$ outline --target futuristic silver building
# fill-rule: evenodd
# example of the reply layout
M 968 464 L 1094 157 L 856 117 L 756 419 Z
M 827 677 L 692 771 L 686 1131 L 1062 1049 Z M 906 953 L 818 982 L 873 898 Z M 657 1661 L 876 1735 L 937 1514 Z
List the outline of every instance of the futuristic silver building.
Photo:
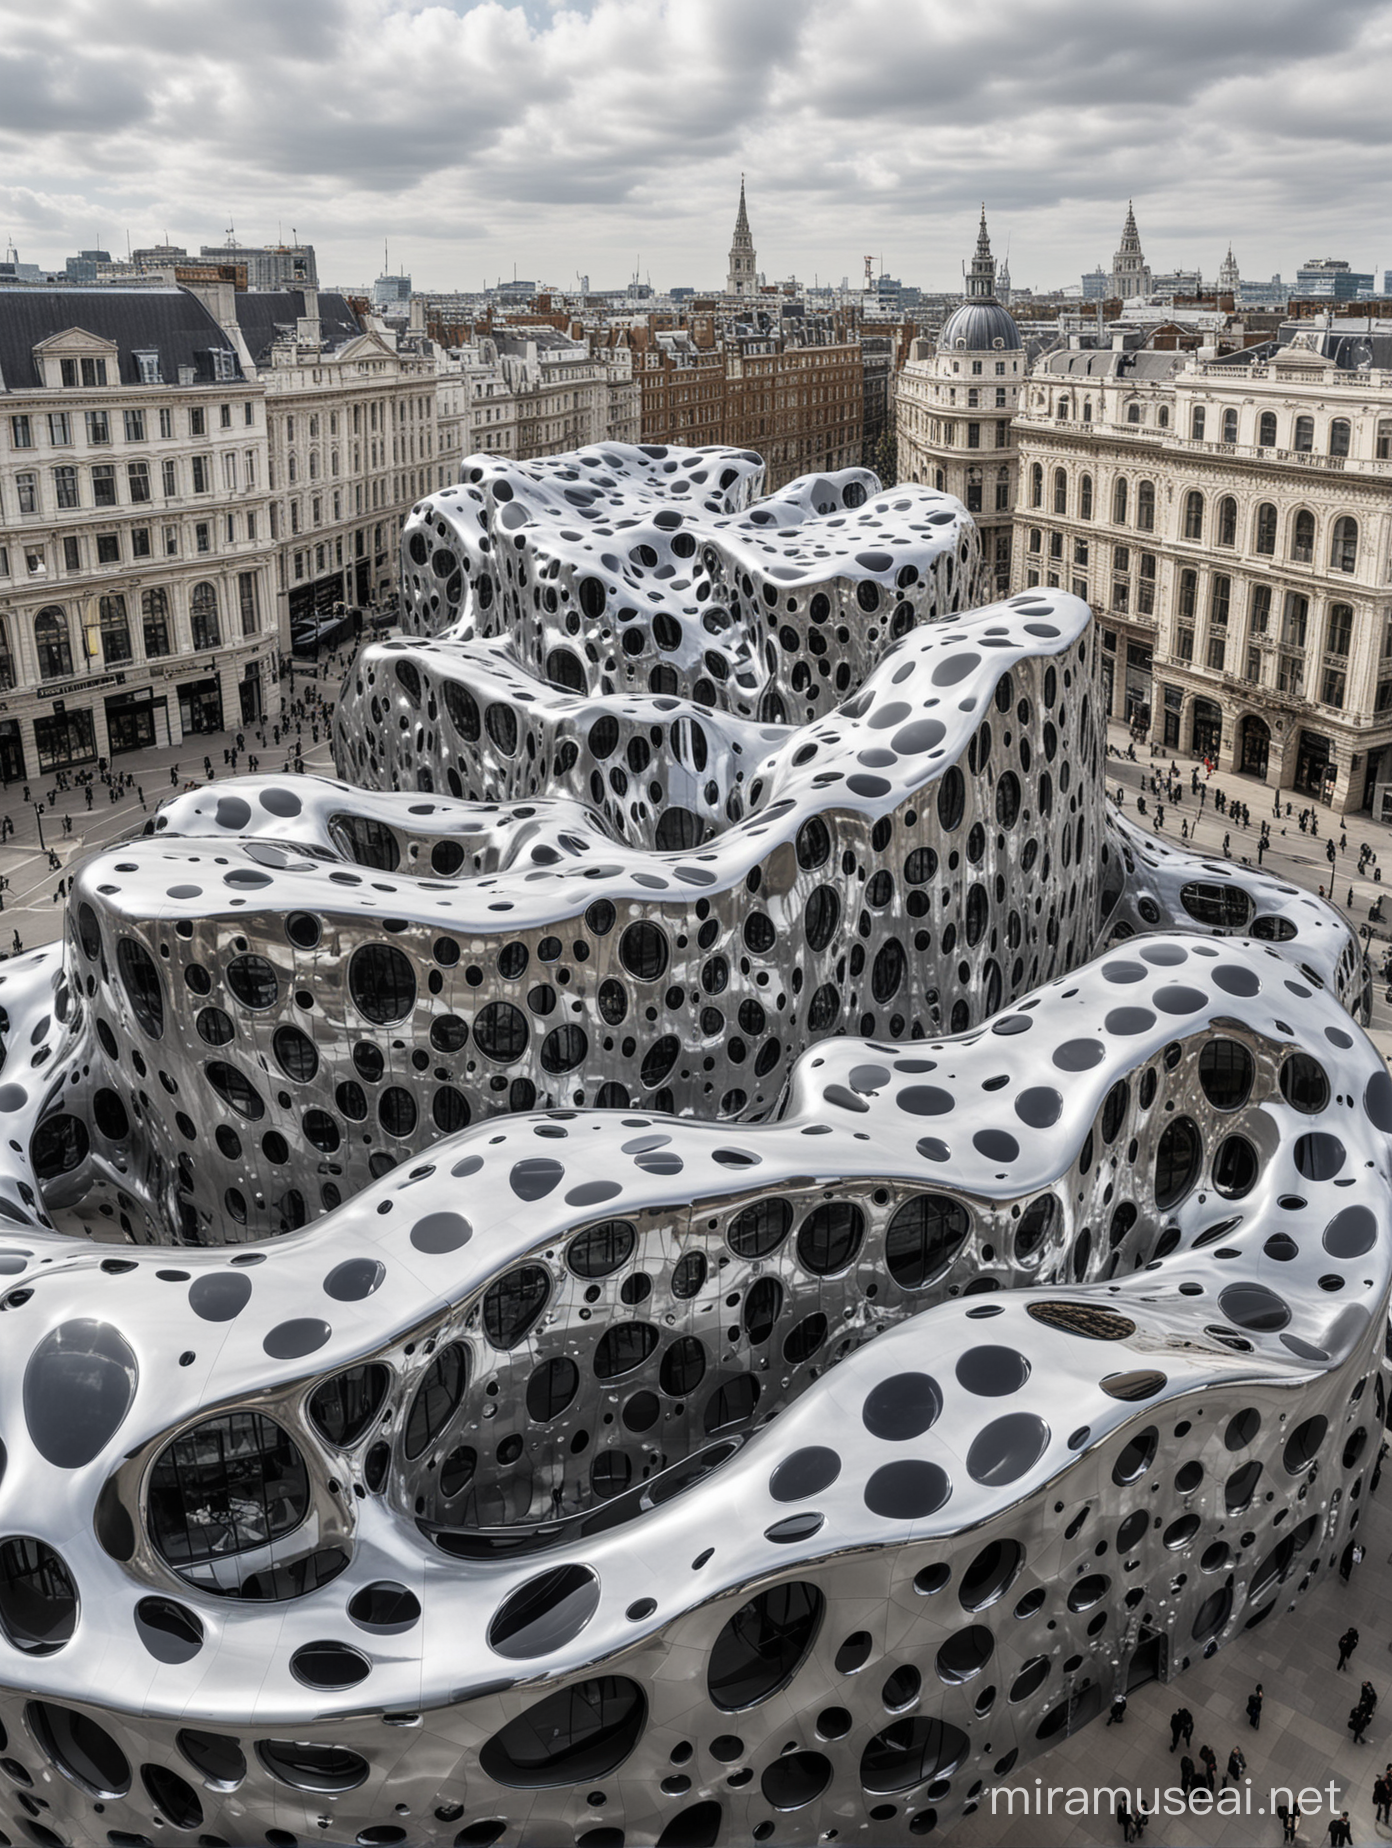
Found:
M 149 835 L 90 860 L 73 891 L 68 942 L 4 966 L 0 1539 L 0 1827 L 16 1841 L 533 1844 L 897 1841 L 950 1826 L 987 1787 L 1133 1686 L 1278 1615 L 1325 1568 L 1357 1521 L 1382 1422 L 1392 1081 L 1355 1022 L 1362 963 L 1335 913 L 1291 887 L 1157 845 L 1106 813 L 1091 699 L 1092 627 L 1082 604 L 1039 592 L 970 614 L 925 606 L 838 706 L 785 727 L 695 697 L 602 685 L 561 697 L 532 677 L 548 624 L 513 655 L 462 632 L 365 650 L 343 704 L 343 757 L 401 791 L 303 779 L 245 778 L 171 801 Z M 644 735 L 636 709 L 658 699 L 662 795 L 586 801 L 597 725 Z M 534 509 L 512 534 L 511 583 L 541 582 L 556 536 L 539 498 L 585 458 L 559 458 L 489 504 Z M 701 725 L 718 790 L 689 843 L 660 844 L 676 744 Z M 506 720 L 547 791 L 477 803 L 439 788 L 486 789 Z M 908 495 L 901 533 L 879 512 L 884 548 L 931 582 L 937 534 Z M 419 508 L 405 542 L 450 526 L 449 494 Z M 844 555 L 791 596 L 845 597 Z M 444 730 L 450 687 L 474 699 L 481 725 Z M 471 624 L 478 578 L 446 600 Z M 838 519 L 844 483 L 814 492 Z

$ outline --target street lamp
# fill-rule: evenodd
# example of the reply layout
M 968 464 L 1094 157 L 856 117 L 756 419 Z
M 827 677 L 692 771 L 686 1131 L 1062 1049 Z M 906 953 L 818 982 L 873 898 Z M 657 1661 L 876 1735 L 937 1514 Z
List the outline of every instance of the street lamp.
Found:
M 44 804 L 35 800 L 33 806 L 35 810 L 39 845 L 42 850 L 47 851 L 42 825 L 42 818 L 44 811 Z

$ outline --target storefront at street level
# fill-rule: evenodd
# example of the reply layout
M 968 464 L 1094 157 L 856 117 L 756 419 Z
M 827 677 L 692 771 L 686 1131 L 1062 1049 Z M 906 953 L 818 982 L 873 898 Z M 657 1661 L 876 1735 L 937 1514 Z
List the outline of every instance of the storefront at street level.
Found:
M 208 676 L 183 682 L 177 686 L 181 728 L 184 735 L 212 733 L 223 729 L 223 706 L 220 681 L 214 673 Z
M 133 751 L 170 744 L 167 695 L 156 696 L 152 686 L 110 695 L 104 702 L 110 754 L 114 757 Z

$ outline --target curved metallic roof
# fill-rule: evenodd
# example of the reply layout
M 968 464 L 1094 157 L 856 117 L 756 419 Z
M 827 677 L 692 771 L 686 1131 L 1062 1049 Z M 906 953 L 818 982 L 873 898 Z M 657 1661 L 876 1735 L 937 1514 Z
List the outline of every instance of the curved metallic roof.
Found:
M 950 315 L 940 331 L 938 343 L 940 350 L 957 349 L 960 342 L 967 350 L 1022 349 L 1022 342 L 1018 327 L 1009 312 L 997 302 L 972 301 L 963 303 Z

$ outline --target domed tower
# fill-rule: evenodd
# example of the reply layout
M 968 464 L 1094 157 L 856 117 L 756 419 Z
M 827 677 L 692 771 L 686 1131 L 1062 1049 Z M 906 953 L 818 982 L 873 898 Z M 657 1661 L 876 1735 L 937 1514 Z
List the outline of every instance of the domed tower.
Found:
M 756 252 L 754 248 L 746 210 L 744 177 L 742 173 L 738 214 L 730 249 L 726 293 L 735 296 L 754 296 L 757 292 Z
M 994 294 L 996 272 L 983 204 L 975 252 L 967 269 L 964 300 L 943 323 L 936 344 L 919 339 L 899 378 L 897 409 L 900 478 L 950 491 L 965 503 L 982 533 L 984 595 L 1007 594 L 1010 584 L 1012 518 L 1016 497 L 1019 458 L 1011 426 L 1025 374 L 1025 356 L 1018 326 Z

